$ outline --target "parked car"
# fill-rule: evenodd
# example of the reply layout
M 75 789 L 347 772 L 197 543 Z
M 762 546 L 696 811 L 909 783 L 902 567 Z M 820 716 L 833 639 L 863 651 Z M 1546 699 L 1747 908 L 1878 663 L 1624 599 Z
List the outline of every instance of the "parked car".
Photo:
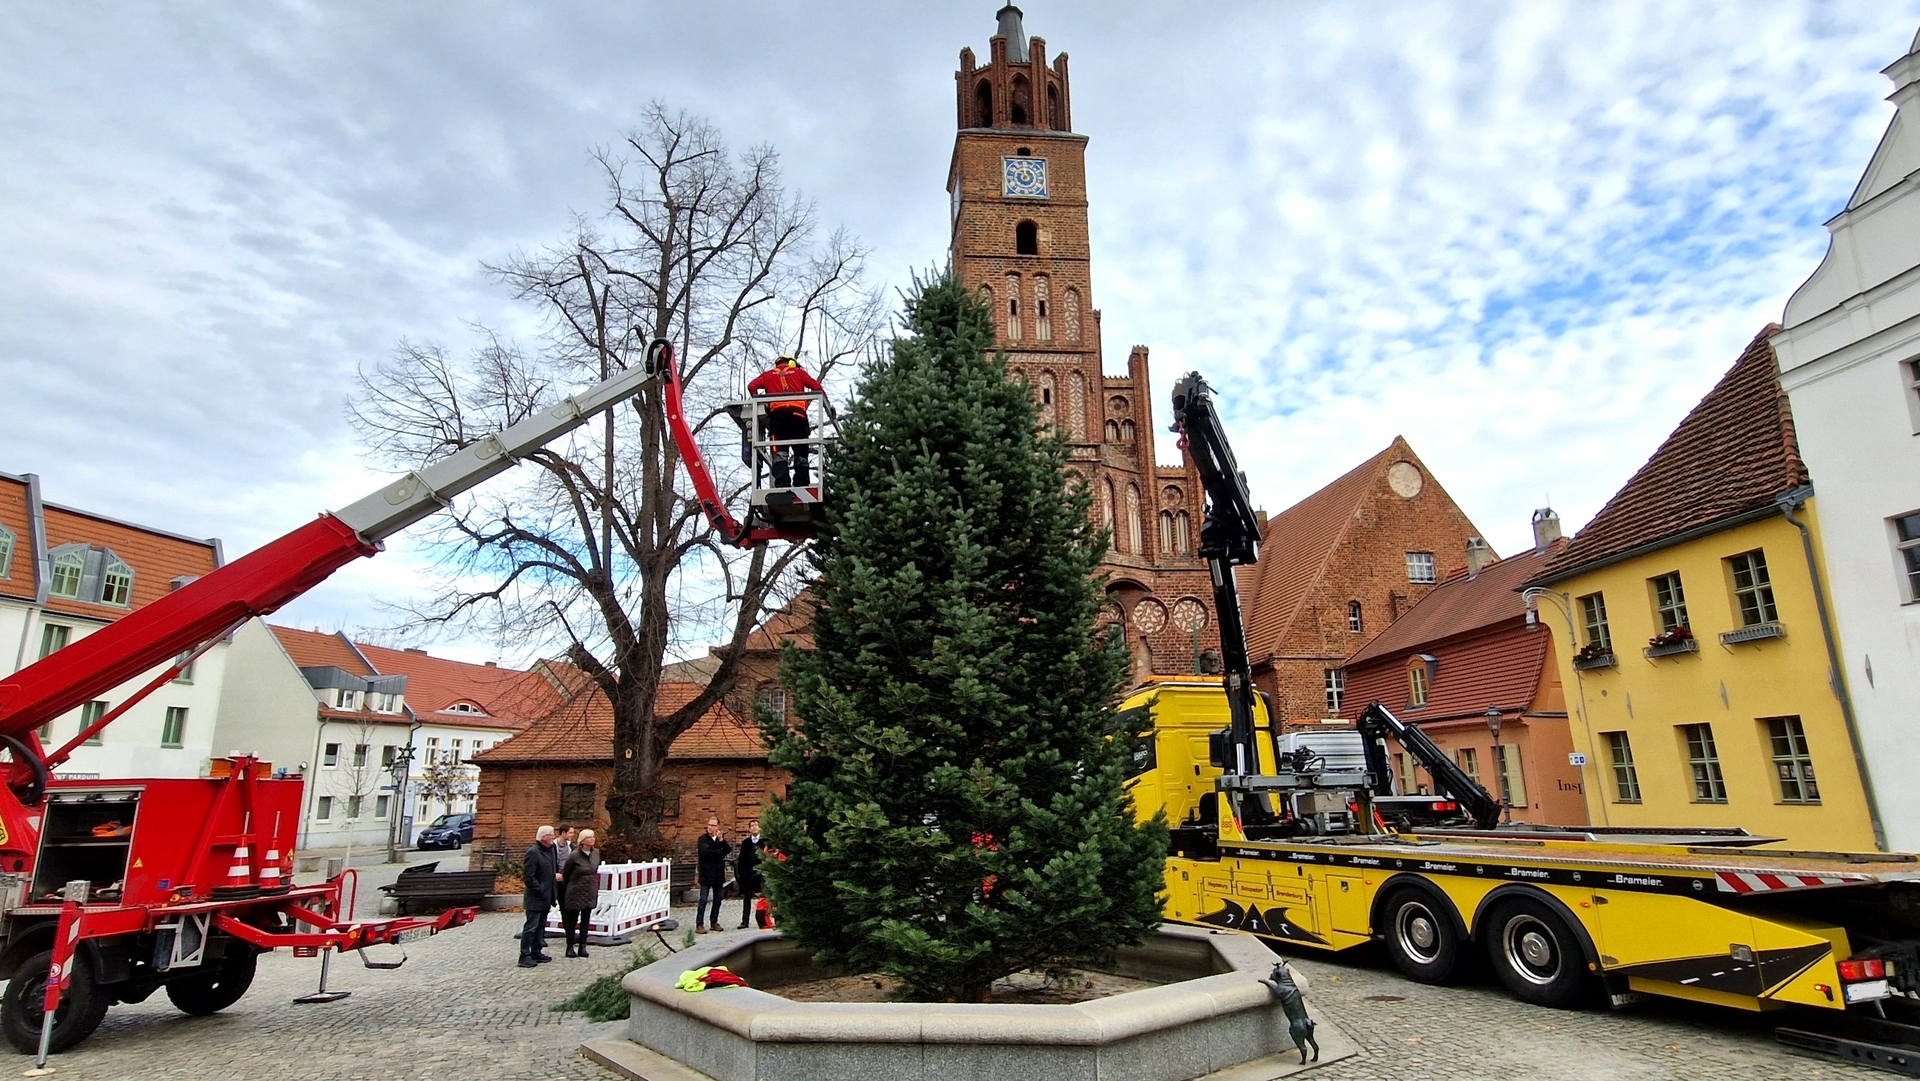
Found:
M 423 850 L 444 848 L 456 850 L 472 840 L 474 829 L 474 815 L 470 813 L 450 813 L 441 815 L 420 831 L 416 847 Z

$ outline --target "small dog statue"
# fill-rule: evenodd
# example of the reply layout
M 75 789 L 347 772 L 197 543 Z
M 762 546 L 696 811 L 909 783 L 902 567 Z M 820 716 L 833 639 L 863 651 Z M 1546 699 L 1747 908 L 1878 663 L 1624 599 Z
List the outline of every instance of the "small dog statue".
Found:
M 1308 1015 L 1302 994 L 1294 982 L 1285 961 L 1280 961 L 1274 965 L 1269 976 L 1260 981 L 1279 999 L 1283 1010 L 1288 1018 L 1291 1038 L 1300 1051 L 1302 1065 L 1309 1061 L 1307 1047 L 1312 1046 L 1312 1061 L 1318 1061 L 1320 1050 L 1314 1036 L 1315 1023 Z

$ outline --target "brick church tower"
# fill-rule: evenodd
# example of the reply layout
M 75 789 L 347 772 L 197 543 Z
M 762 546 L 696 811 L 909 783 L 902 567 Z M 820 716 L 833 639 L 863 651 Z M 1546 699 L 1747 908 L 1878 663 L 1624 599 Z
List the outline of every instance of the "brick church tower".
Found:
M 1124 623 L 1137 675 L 1193 672 L 1200 651 L 1218 648 L 1209 575 L 1195 553 L 1205 497 L 1190 459 L 1170 468 L 1156 463 L 1147 348 L 1133 346 L 1124 377 L 1107 377 L 1103 371 L 1099 311 L 1093 307 L 1084 151 L 1088 137 L 1072 132 L 1068 56 L 1061 54 L 1048 64 L 1044 39 L 1026 37 L 1019 8 L 1002 7 L 985 67 L 964 47 L 956 76 L 957 134 L 949 177 L 952 265 L 996 314 L 999 345 L 1033 387 L 1045 417 L 1069 439 L 1074 467 L 1091 485 L 1100 521 L 1112 528 L 1113 546 L 1104 565 L 1109 575 L 1108 620 Z

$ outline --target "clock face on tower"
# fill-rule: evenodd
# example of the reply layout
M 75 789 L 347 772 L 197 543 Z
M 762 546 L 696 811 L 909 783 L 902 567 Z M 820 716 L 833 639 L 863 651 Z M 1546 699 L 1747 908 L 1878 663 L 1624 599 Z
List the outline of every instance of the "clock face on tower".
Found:
M 1024 157 L 1004 157 L 1003 196 L 1012 197 L 1049 199 L 1047 168 L 1047 159 Z

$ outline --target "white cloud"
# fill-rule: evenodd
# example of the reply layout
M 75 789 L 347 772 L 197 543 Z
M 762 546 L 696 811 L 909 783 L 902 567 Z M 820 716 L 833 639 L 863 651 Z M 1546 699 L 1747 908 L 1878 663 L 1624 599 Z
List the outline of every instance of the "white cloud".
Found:
M 1910 42 L 1920 0 L 1846 4 L 1131 4 L 1028 3 L 1027 28 L 1072 55 L 1075 128 L 1089 135 L 1096 294 L 1112 365 L 1137 341 L 1153 346 L 1159 396 L 1190 366 L 1218 385 L 1257 496 L 1278 510 L 1404 433 L 1502 552 L 1523 544 L 1528 510 L 1550 495 L 1571 526 L 1592 515 L 1771 317 L 1825 249 L 1821 222 L 1844 202 L 1890 112 L 1878 72 Z M 962 44 L 984 53 L 994 3 L 807 8 L 768 1 L 721 6 L 547 4 L 338 8 L 304 3 L 199 5 L 190 9 L 60 5 L 15 11 L 0 47 L 0 252 L 0 469 L 42 473 L 51 499 L 250 548 L 377 485 L 342 420 L 350 374 L 404 337 L 464 344 L 472 322 L 523 330 L 527 319 L 477 264 L 554 238 L 599 196 L 587 151 L 612 141 L 655 96 L 712 117 L 737 145 L 773 142 L 828 224 L 844 224 L 876 248 L 874 267 L 894 285 L 943 258 L 954 61 Z M 288 609 L 292 623 L 358 626 L 380 619 L 368 597 L 407 591 L 418 576 L 404 542 Z

